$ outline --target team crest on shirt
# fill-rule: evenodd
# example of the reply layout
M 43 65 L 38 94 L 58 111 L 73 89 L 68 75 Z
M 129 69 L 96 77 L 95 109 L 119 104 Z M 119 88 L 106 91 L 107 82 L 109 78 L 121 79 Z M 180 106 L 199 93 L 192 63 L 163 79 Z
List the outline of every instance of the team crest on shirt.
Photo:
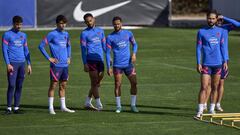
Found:
M 209 37 L 209 42 L 211 45 L 215 45 L 219 44 L 219 42 L 217 38 L 215 37 L 211 37 L 210 39 Z
M 218 31 L 216 34 L 217 37 L 220 37 L 220 33 Z
M 101 35 L 101 33 L 99 32 L 96 33 L 99 35 Z
M 20 35 L 20 39 L 23 39 L 25 37 L 21 36 Z

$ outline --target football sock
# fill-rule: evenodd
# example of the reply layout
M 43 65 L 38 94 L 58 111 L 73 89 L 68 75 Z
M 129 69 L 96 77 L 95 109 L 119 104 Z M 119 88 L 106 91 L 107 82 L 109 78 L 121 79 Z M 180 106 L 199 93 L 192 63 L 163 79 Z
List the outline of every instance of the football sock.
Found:
M 87 96 L 86 98 L 85 105 L 87 105 L 91 104 L 92 98 Z
M 121 107 L 121 97 L 119 96 L 120 97 L 116 97 L 116 103 L 117 107 Z
M 131 95 L 131 106 L 136 106 L 136 95 Z
M 64 108 L 66 108 L 65 97 L 61 97 L 60 100 L 62 110 Z
M 102 106 L 102 104 L 100 100 L 100 98 L 96 98 L 96 100 L 95 98 L 97 106 Z
M 53 105 L 54 99 L 54 97 L 49 97 L 48 102 L 49 100 L 49 109 L 53 109 L 52 110 L 54 109 Z
M 214 111 L 215 107 L 215 105 L 216 104 L 212 103 L 210 105 L 210 111 Z
M 204 104 L 198 104 L 198 112 L 203 112 L 203 108 Z

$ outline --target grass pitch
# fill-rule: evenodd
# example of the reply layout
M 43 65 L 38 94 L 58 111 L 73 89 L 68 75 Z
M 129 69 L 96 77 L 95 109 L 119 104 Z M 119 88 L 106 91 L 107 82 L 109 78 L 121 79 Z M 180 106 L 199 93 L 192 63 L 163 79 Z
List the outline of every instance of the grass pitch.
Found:
M 11 116 L 0 115 L 0 135 L 46 135 L 50 134 L 63 135 L 99 135 L 103 134 L 110 135 L 130 135 L 134 134 L 139 135 L 193 135 L 191 134 L 200 135 L 205 134 L 209 135 L 222 134 L 239 134 L 239 130 L 231 128 L 218 126 L 193 120 L 195 114 L 197 103 L 197 97 L 200 85 L 199 76 L 195 69 L 196 64 L 195 59 L 195 44 L 197 29 L 148 28 L 133 30 L 137 42 L 139 46 L 137 57 L 137 62 L 138 92 L 137 104 L 140 112 L 136 114 L 130 113 L 130 96 L 128 79 L 124 77 L 122 88 L 122 101 L 124 113 L 115 114 L 115 100 L 113 91 L 114 85 L 113 79 L 106 74 L 100 91 L 102 102 L 104 106 L 104 110 L 100 112 L 94 112 L 83 110 L 83 106 L 90 84 L 88 74 L 84 72 L 80 54 L 79 39 L 80 31 L 76 30 L 69 31 L 71 37 L 72 49 L 72 62 L 69 69 L 70 77 L 67 89 L 66 100 L 67 106 L 76 110 L 76 113 L 72 114 L 60 112 L 59 107 L 58 91 L 55 92 L 55 109 L 57 114 L 54 116 L 48 114 L 48 103 L 47 92 L 49 84 L 49 64 L 42 55 L 38 49 L 38 45 L 44 36 L 49 31 L 27 31 L 28 37 L 28 42 L 31 54 L 33 73 L 31 76 L 26 76 L 24 84 L 21 103 L 21 107 L 26 113 L 22 115 L 9 115 Z M 240 72 L 240 67 L 239 63 L 240 59 L 240 43 L 239 32 L 232 31 L 229 37 L 230 67 L 230 75 L 226 81 L 224 98 L 222 104 L 225 112 L 240 112 L 239 100 Z M 7 90 L 6 67 L 1 54 L 0 75 L 0 114 L 3 114 L 6 107 L 6 88 Z M 106 30 L 106 35 L 111 31 Z

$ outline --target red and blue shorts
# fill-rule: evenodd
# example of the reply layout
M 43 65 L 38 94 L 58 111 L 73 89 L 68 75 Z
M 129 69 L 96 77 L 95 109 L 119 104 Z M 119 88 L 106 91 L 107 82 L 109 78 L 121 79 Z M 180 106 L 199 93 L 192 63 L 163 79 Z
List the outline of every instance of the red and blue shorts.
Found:
M 129 64 L 129 66 L 127 67 L 122 68 L 118 67 L 113 67 L 113 72 L 115 75 L 118 74 L 122 74 L 124 72 L 126 76 L 136 75 L 136 71 L 134 66 L 132 65 L 134 64 Z
M 68 67 L 57 67 L 51 66 L 50 69 L 50 80 L 53 81 L 67 81 L 69 77 L 68 71 Z
M 89 66 L 89 71 L 94 71 L 103 72 L 104 70 L 104 63 L 101 61 L 88 60 L 87 62 L 88 68 Z
M 203 65 L 202 68 L 202 73 L 201 71 L 202 74 L 215 75 L 221 75 L 222 69 L 222 65 L 214 66 L 207 66 Z

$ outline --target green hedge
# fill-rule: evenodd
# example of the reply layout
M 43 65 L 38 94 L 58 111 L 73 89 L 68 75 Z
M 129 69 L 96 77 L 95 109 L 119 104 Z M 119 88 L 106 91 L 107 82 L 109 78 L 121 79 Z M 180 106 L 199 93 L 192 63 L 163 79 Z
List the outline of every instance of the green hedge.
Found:
M 172 0 L 172 13 L 177 15 L 190 14 L 195 14 L 204 13 L 208 10 L 209 6 L 209 0 Z

